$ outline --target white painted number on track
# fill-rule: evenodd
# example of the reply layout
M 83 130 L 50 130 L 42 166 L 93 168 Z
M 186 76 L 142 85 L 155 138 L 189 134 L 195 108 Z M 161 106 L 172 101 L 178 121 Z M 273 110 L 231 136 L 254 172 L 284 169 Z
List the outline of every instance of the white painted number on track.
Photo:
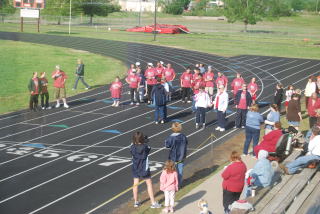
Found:
M 60 156 L 60 154 L 66 153 L 65 151 L 55 150 L 45 150 L 38 153 L 39 154 L 34 154 L 34 157 L 43 158 L 55 158 Z
M 35 148 L 27 147 L 22 147 L 18 148 L 10 148 L 6 150 L 6 153 L 10 154 L 19 155 L 24 155 L 29 153 Z
M 80 163 L 84 162 L 88 162 L 92 159 L 95 159 L 99 157 L 96 155 L 85 154 L 81 154 L 79 155 L 74 155 L 67 158 L 68 161 L 76 162 L 80 162 Z
M 106 160 L 108 160 L 108 162 L 105 162 L 97 165 L 104 166 L 110 166 L 115 164 L 126 163 L 131 161 L 132 160 L 128 158 L 114 157 L 110 157 Z

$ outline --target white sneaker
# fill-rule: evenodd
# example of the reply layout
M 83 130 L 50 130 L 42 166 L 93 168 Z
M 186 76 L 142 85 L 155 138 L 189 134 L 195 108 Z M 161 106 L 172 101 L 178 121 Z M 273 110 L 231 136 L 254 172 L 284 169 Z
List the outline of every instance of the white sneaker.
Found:
M 199 124 L 197 122 L 196 124 L 196 129 L 200 128 L 199 127 Z
M 50 110 L 51 108 L 51 106 L 47 107 L 46 109 Z
M 58 108 L 60 107 L 60 103 L 57 103 L 55 107 Z
M 42 107 L 42 110 L 45 110 L 45 107 Z
M 88 90 L 90 88 L 85 88 L 85 90 Z
M 215 130 L 219 131 L 221 128 L 218 126 Z
M 64 105 L 64 108 L 69 108 L 69 106 L 66 102 Z
M 131 101 L 130 105 L 134 105 L 133 101 L 132 103 Z
M 193 101 L 188 100 L 187 103 L 191 103 Z
M 225 128 L 220 128 L 220 132 L 224 132 L 225 130 Z
M 139 106 L 140 104 L 141 103 L 136 103 L 136 106 Z

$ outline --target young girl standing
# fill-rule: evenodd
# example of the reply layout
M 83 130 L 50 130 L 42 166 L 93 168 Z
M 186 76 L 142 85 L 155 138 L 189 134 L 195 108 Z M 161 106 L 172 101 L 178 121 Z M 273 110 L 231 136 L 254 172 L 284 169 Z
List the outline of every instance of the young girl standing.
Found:
M 175 164 L 172 160 L 168 160 L 165 162 L 165 166 L 163 171 L 160 177 L 160 190 L 164 192 L 165 196 L 165 207 L 163 211 L 166 213 L 170 212 L 174 212 L 174 204 L 175 192 L 178 191 L 178 176 L 175 168 Z
M 287 112 L 288 106 L 289 101 L 290 101 L 292 96 L 294 92 L 294 87 L 291 85 L 289 85 L 285 93 L 286 97 L 285 106 L 286 113 Z
M 41 105 L 42 109 L 51 109 L 51 107 L 49 105 L 49 95 L 47 87 L 48 87 L 48 81 L 45 76 L 46 74 L 45 72 L 41 72 L 40 75 L 40 80 L 39 78 L 41 85 L 41 95 L 40 93 L 41 99 Z
M 120 82 L 120 78 L 117 76 L 114 82 L 113 81 L 110 87 L 111 95 L 111 96 L 114 102 L 113 102 L 112 106 L 117 107 L 119 106 L 121 95 L 122 87 L 122 83 Z

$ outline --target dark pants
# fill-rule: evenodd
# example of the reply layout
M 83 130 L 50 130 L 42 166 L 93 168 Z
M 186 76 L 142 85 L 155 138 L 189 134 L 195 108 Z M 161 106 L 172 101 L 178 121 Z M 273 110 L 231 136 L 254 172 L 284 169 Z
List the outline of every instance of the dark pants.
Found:
M 147 85 L 147 100 L 151 102 L 152 101 L 151 94 L 153 87 L 153 85 Z
M 235 201 L 239 200 L 241 193 L 242 192 L 231 192 L 227 190 L 223 189 L 223 204 L 225 213 L 228 213 L 229 211 L 229 207 L 228 209 L 229 205 L 230 205 Z
M 43 107 L 48 108 L 49 106 L 49 93 L 47 92 L 48 93 L 44 93 L 40 95 L 41 97 L 41 107 Z
M 85 86 L 86 88 L 90 88 L 90 87 L 84 80 L 84 76 L 77 76 L 75 82 L 74 87 L 72 88 L 76 89 L 78 84 L 78 81 L 81 80 L 81 81 Z
M 223 128 L 227 127 L 226 126 L 226 112 L 222 113 L 224 112 L 218 110 L 217 113 L 217 119 L 218 127 Z
M 166 105 L 158 106 L 157 104 L 155 107 L 155 121 L 158 122 L 160 120 L 166 120 L 167 115 L 165 114 L 167 114 Z M 160 115 L 160 119 L 159 117 Z
M 135 96 L 135 97 L 138 103 L 140 103 L 140 98 L 139 93 L 137 88 L 130 88 L 131 103 L 132 102 L 134 102 L 134 94 Z
M 246 122 L 247 109 L 239 109 L 238 107 L 236 114 L 235 126 L 238 128 L 242 128 L 240 127 L 245 126 Z
M 182 87 L 182 99 L 184 102 L 186 98 L 191 101 L 191 88 L 188 88 Z
M 309 117 L 309 125 L 311 129 L 317 122 L 317 117 Z
M 30 97 L 29 106 L 30 110 L 36 110 L 38 106 L 38 94 L 34 95 L 31 95 Z
M 248 154 L 248 150 L 251 142 L 253 139 L 253 148 L 258 144 L 260 135 L 260 129 L 255 129 L 247 126 L 245 131 L 246 137 L 244 145 L 243 153 L 247 155 Z M 253 154 L 255 157 L 254 151 Z
M 307 110 L 308 108 L 309 98 L 311 97 L 305 97 L 305 104 Z
M 206 108 L 202 107 L 197 107 L 196 112 L 196 123 L 200 123 L 204 124 L 205 122 Z

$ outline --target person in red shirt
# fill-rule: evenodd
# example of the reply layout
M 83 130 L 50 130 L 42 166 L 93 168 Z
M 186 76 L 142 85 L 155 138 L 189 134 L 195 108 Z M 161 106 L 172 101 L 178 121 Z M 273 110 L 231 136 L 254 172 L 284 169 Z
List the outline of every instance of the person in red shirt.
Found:
M 199 68 L 195 68 L 194 71 L 193 77 L 192 75 L 193 80 L 197 79 L 200 74 L 200 69 Z
M 29 105 L 30 111 L 37 111 L 38 109 L 38 98 L 39 94 L 41 91 L 41 84 L 38 77 L 38 73 L 36 72 L 34 72 L 32 77 L 29 82 L 28 87 L 30 94 L 30 98 Z
M 131 98 L 131 104 L 129 105 L 134 105 L 134 94 L 137 101 L 136 105 L 140 105 L 140 98 L 138 88 L 139 90 L 140 86 L 141 77 L 140 77 L 137 75 L 135 70 L 133 70 L 133 74 L 129 75 L 126 79 L 126 81 L 129 85 Z
M 226 92 L 227 90 L 228 79 L 222 72 L 218 72 L 218 76 L 216 80 L 216 85 L 218 89 L 220 85 L 223 85 Z
M 160 60 L 158 63 L 157 61 L 157 66 L 155 68 L 157 78 L 158 77 L 162 78 L 162 73 L 163 75 L 164 68 L 162 64 L 164 63 L 162 62 L 161 64 Z
M 276 152 L 276 145 L 278 141 L 283 134 L 281 124 L 280 122 L 276 122 L 274 125 L 274 129 L 270 132 L 267 134 L 263 136 L 263 140 L 256 146 L 254 148 L 254 154 L 255 152 L 257 159 L 260 150 L 264 150 L 270 153 L 271 152 Z
M 182 102 L 186 103 L 187 102 L 186 99 L 187 97 L 188 103 L 191 103 L 191 91 L 193 80 L 192 76 L 194 76 L 191 73 L 191 69 L 188 67 L 186 71 L 181 75 L 180 80 L 182 92 Z
M 114 83 L 113 81 L 110 87 L 111 96 L 114 102 L 113 102 L 112 106 L 117 107 L 119 106 L 121 95 L 123 84 L 121 82 L 119 77 L 117 76 L 115 79 Z
M 214 93 L 214 74 L 212 69 L 213 68 L 208 66 L 208 71 L 204 73 L 204 76 L 203 76 L 205 83 L 205 91 L 210 95 L 208 96 L 213 97 Z
M 248 90 L 252 98 L 253 104 L 255 103 L 257 97 L 256 94 L 258 90 L 258 87 L 256 83 L 256 79 L 254 76 L 251 80 L 251 81 L 248 85 Z
M 319 116 L 320 104 L 320 97 L 319 99 L 316 92 L 312 93 L 310 98 L 309 99 L 307 111 L 308 111 L 309 119 L 309 125 L 311 129 L 317 122 L 317 120 L 320 115 Z
M 176 76 L 176 74 L 170 63 L 168 63 L 166 68 L 163 71 L 163 72 L 162 76 L 165 77 L 166 81 L 169 86 L 169 101 L 171 101 L 171 91 L 173 91 L 173 84 L 172 84 Z
M 242 77 L 240 73 L 237 73 L 236 78 L 232 81 L 231 85 L 232 91 L 234 95 L 234 99 L 239 89 L 241 89 L 243 84 L 245 83 L 243 78 Z
M 41 72 L 40 75 L 40 80 L 39 78 L 41 85 L 41 94 L 40 92 L 41 100 L 41 106 L 43 110 L 46 109 L 51 109 L 51 107 L 49 105 L 49 95 L 47 87 L 48 85 L 48 81 L 45 76 L 46 74 L 45 72 Z
M 247 169 L 246 165 L 242 162 L 240 155 L 237 151 L 232 151 L 230 158 L 231 163 L 227 166 L 225 168 L 222 174 L 221 175 L 223 179 L 222 188 L 223 186 L 223 204 L 225 213 L 229 213 L 229 205 L 230 205 L 235 201 L 239 200 L 241 194 L 244 187 L 245 175 Z
M 135 64 L 131 64 L 129 69 L 127 73 L 127 75 L 131 75 L 133 72 L 131 71 L 136 70 Z
M 151 93 L 152 90 L 154 85 L 157 83 L 156 76 L 156 72 L 154 68 L 152 63 L 148 63 L 147 68 L 145 72 L 145 74 L 147 85 L 146 94 L 148 102 L 149 105 L 152 102 Z
M 200 86 L 201 87 L 205 87 L 205 81 L 203 79 L 202 74 L 198 74 L 194 80 L 192 84 L 193 94 L 195 95 L 199 93 Z
M 56 108 L 60 107 L 60 98 L 62 99 L 65 108 L 69 108 L 69 106 L 66 101 L 66 95 L 65 82 L 67 78 L 67 76 L 64 71 L 61 70 L 59 65 L 56 65 L 55 70 L 52 74 L 52 78 L 54 79 L 54 86 L 53 84 L 55 91 L 55 96 L 57 104 L 56 103 Z
M 237 110 L 236 115 L 235 124 L 235 128 L 244 128 L 246 124 L 246 117 L 248 110 L 252 103 L 252 99 L 250 94 L 247 90 L 247 85 L 245 84 L 242 85 L 242 90 L 238 90 L 238 91 L 235 97 L 235 106 Z

